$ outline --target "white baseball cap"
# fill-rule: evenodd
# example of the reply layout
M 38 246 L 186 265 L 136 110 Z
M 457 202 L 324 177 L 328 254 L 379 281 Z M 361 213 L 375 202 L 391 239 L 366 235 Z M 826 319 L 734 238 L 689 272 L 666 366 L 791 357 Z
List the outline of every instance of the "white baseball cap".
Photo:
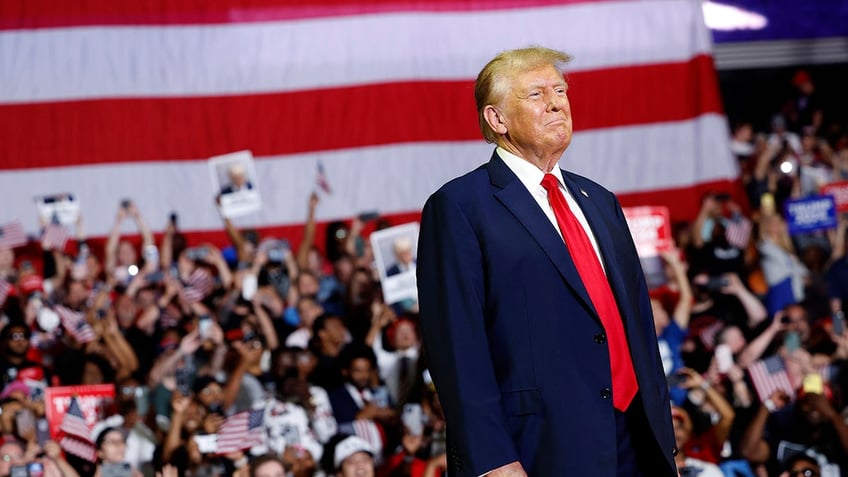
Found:
M 336 469 L 340 468 L 342 464 L 346 459 L 359 452 L 365 452 L 373 457 L 374 453 L 369 443 L 360 437 L 354 436 L 350 436 L 336 443 L 334 455 L 334 465 Z

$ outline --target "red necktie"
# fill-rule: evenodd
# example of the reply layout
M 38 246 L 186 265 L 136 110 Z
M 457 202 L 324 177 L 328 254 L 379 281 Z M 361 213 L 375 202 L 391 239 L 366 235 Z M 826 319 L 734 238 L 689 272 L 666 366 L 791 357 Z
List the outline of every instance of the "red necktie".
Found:
M 561 233 L 583 283 L 598 314 L 607 336 L 612 378 L 614 407 L 621 411 L 625 411 L 635 396 L 638 386 L 620 314 L 609 284 L 598 257 L 585 231 L 569 208 L 555 176 L 549 173 L 544 176 L 541 184 L 547 191 L 550 204 L 555 214 Z

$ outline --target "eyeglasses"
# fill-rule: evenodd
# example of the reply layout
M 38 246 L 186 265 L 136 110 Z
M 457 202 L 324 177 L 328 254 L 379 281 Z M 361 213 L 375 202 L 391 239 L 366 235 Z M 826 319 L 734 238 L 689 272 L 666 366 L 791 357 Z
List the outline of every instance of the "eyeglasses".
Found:
M 9 335 L 9 340 L 12 341 L 24 341 L 28 340 L 24 332 L 14 332 Z
M 212 385 L 206 387 L 202 389 L 200 393 L 205 396 L 208 396 L 213 394 L 217 394 L 222 392 L 222 388 L 220 386 L 216 385 Z
M 820 473 L 814 469 L 809 467 L 804 468 L 796 470 L 792 470 L 788 473 L 790 477 L 820 477 Z

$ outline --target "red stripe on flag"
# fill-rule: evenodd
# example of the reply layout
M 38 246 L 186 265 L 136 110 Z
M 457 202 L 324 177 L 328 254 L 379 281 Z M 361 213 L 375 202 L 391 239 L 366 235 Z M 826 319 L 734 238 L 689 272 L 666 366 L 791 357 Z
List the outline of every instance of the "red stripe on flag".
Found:
M 304 2 L 300 0 L 208 0 L 200 3 L 195 0 L 170 0 L 166 2 L 151 2 L 147 0 L 88 0 L 84 2 L 67 2 L 51 0 L 4 0 L 0 12 L 0 29 L 24 29 L 72 26 L 103 25 L 157 25 L 206 24 L 290 20 L 365 14 L 405 12 L 455 12 L 497 10 L 595 2 L 600 0 L 482 0 L 468 1 L 446 0 L 409 1 L 401 0 L 371 0 L 365 4 L 347 0 L 327 0 Z
M 472 89 L 472 80 L 391 83 L 283 93 L 212 97 L 116 99 L 6 105 L 0 107 L 0 143 L 4 144 L 4 169 L 26 169 L 102 163 L 189 159 L 196 160 L 235 150 L 250 149 L 256 157 L 416 142 L 480 140 Z M 686 63 L 659 64 L 572 73 L 568 75 L 575 131 L 683 120 L 723 111 L 710 56 L 699 56 Z M 692 83 L 702 83 L 702 88 L 694 88 Z

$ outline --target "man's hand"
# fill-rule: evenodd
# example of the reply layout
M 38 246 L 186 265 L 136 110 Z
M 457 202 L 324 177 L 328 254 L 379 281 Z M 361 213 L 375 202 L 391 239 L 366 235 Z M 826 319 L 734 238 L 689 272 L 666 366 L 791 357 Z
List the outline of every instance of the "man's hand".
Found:
M 516 461 L 498 468 L 486 474 L 485 473 L 486 477 L 527 477 L 527 474 L 520 463 L 521 462 Z

